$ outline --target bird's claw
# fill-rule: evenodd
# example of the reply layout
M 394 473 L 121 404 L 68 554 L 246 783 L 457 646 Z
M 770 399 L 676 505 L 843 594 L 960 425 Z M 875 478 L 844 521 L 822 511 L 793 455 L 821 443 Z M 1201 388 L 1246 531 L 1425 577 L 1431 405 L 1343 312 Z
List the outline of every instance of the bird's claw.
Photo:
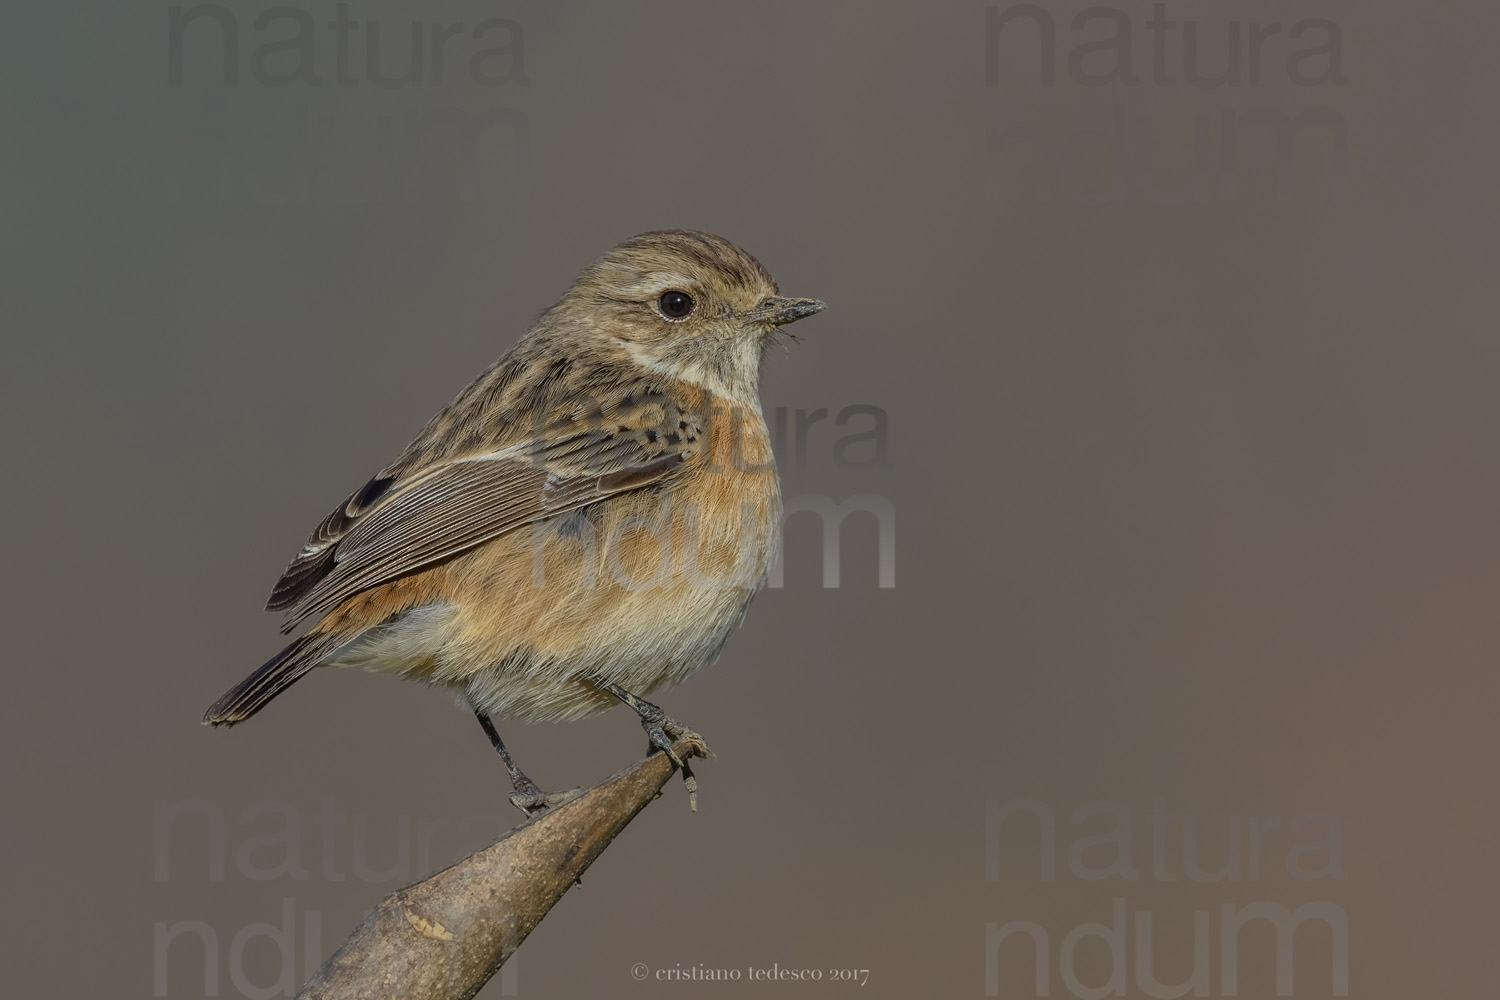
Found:
M 667 731 L 667 727 L 671 722 L 670 718 L 651 722 L 642 719 L 642 724 L 648 737 L 648 751 L 660 750 L 665 753 L 677 768 L 681 768 L 684 763 L 683 759 L 674 749 L 674 739 Z
M 684 785 L 689 794 L 690 810 L 696 812 L 696 779 L 688 762 L 691 757 L 710 758 L 715 755 L 699 734 L 677 723 L 663 713 L 660 718 L 642 719 L 642 725 L 648 736 L 650 751 L 661 750 L 683 774 Z
M 527 819 L 532 819 L 581 795 L 583 791 L 582 786 L 561 792 L 543 793 L 533 784 L 529 790 L 513 792 L 509 797 L 509 801 L 524 813 Z
M 710 758 L 715 756 L 701 735 L 681 725 L 663 714 L 660 718 L 642 719 L 642 725 L 647 734 L 650 745 L 649 751 L 662 750 L 677 768 L 684 768 L 686 759 L 692 757 Z

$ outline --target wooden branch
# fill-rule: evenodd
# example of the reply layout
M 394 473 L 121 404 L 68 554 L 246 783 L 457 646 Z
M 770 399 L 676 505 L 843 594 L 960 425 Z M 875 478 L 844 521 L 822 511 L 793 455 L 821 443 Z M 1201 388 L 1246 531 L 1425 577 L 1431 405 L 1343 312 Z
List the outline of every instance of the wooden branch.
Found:
M 570 801 L 514 829 L 489 846 L 383 899 L 296 995 L 307 1000 L 343 1000 L 472 998 L 588 867 L 643 808 L 657 796 L 676 768 L 665 753 L 655 753 Z M 700 740 L 684 738 L 673 750 L 685 759 L 707 753 Z

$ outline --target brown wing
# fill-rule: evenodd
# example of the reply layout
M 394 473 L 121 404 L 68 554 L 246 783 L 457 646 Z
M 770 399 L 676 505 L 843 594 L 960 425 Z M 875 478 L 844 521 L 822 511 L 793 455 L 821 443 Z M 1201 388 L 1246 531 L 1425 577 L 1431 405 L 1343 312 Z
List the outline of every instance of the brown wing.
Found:
M 701 427 L 698 419 L 662 397 L 586 417 L 574 415 L 552 423 L 537 446 L 525 444 L 443 462 L 403 478 L 375 478 L 327 517 L 317 528 L 275 587 L 266 609 L 291 611 L 286 631 L 306 617 L 330 610 L 352 595 L 442 561 L 517 528 L 665 478 L 696 450 Z

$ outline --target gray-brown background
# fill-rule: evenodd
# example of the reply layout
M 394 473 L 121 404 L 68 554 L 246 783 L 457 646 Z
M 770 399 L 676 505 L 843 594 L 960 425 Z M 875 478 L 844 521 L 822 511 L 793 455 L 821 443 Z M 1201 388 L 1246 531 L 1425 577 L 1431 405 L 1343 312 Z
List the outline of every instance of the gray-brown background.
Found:
M 549 304 L 593 254 L 640 229 L 685 225 L 717 231 L 758 254 L 787 290 L 831 303 L 766 370 L 766 411 L 826 408 L 802 455 L 782 454 L 786 495 L 885 497 L 896 511 L 895 588 L 878 588 L 875 518 L 861 513 L 843 525 L 840 587 L 822 587 L 816 518 L 790 524 L 784 588 L 764 593 L 718 665 L 658 700 L 713 742 L 696 816 L 677 787 L 638 820 L 538 930 L 484 996 L 1038 996 L 1025 937 L 1005 941 L 986 984 L 986 925 L 1030 920 L 1047 933 L 1048 996 L 1068 997 L 1106 981 L 1110 951 L 1096 938 L 1062 961 L 1068 931 L 1127 912 L 1119 955 L 1137 997 L 1139 913 L 1150 913 L 1155 973 L 1169 983 L 1189 975 L 1197 911 L 1204 913 L 1208 995 L 1224 996 L 1223 906 L 1312 904 L 1347 923 L 1350 997 L 1482 996 L 1493 986 L 1497 559 L 1494 92 L 1497 14 L 1476 4 L 1168 3 L 1167 85 L 1154 79 L 1150 4 L 1124 4 L 1137 83 L 1084 81 L 1116 56 L 1067 54 L 1115 29 L 1103 18 L 1073 31 L 1082 3 L 1051 3 L 1058 62 L 1044 85 L 1033 23 L 1005 27 L 988 87 L 983 3 L 364 3 L 349 16 L 380 25 L 386 73 L 404 68 L 411 22 L 512 20 L 483 39 L 454 35 L 443 81 L 374 86 L 355 39 L 349 86 L 336 79 L 334 4 L 310 0 L 316 79 L 275 83 L 296 62 L 285 52 L 253 73 L 255 50 L 296 32 L 288 14 L 257 30 L 262 3 L 234 4 L 239 77 L 229 86 L 212 22 L 187 29 L 176 86 L 165 4 L 13 5 L 2 18 L 5 686 L 0 702 L 7 994 L 201 997 L 207 940 L 214 996 L 242 996 L 315 965 L 381 895 L 512 823 L 501 770 L 476 725 L 439 693 L 364 674 L 316 675 L 241 730 L 200 729 L 202 708 L 279 644 L 260 603 L 308 529 Z M 623 710 L 582 724 L 505 730 L 523 762 L 545 786 L 594 782 L 640 752 L 640 730 Z M 1185 22 L 1195 21 L 1202 75 L 1224 72 L 1229 22 L 1282 25 L 1262 46 L 1259 83 L 1199 88 L 1182 79 Z M 1331 996 L 1340 958 L 1326 923 L 1297 931 L 1294 996 Z M 1264 923 L 1240 935 L 1239 996 L 1275 995 L 1275 941 Z M 1268 128 L 1227 138 L 1254 108 L 1321 114 L 1284 149 L 1280 192 Z M 887 415 L 888 465 L 834 445 L 871 418 L 831 419 L 855 403 Z M 986 826 L 987 809 L 1022 800 L 1053 816 L 1054 878 L 1028 818 Z M 1092 836 L 1128 829 L 1135 877 L 1087 878 L 1116 852 Z M 823 982 L 747 983 L 743 969 L 772 965 L 823 970 Z M 661 982 L 658 969 L 741 969 L 739 983 Z M 1338 81 L 1326 55 L 1286 60 L 1328 41 L 1328 25 L 1288 33 L 1314 15 L 1339 29 Z M 1168 205 L 1194 172 L 1194 122 L 1202 129 L 1201 198 Z M 1112 132 L 1119 105 L 1127 135 L 1116 162 L 1089 131 Z M 826 981 L 832 969 L 869 969 L 866 986 Z M 518 49 L 479 66 L 467 60 L 510 37 Z M 500 108 L 467 152 L 455 135 Z M 290 930 L 285 957 L 254 925 Z

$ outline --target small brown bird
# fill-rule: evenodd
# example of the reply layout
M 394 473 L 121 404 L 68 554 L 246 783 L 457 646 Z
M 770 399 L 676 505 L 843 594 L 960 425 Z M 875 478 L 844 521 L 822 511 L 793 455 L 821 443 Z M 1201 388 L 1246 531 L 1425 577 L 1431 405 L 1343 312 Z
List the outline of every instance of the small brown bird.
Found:
M 530 816 L 566 796 L 546 795 L 513 763 L 491 719 L 496 716 L 532 722 L 582 719 L 624 702 L 638 713 L 652 746 L 671 754 L 674 739 L 697 737 L 638 696 L 677 683 L 714 660 L 764 581 L 779 540 L 781 494 L 757 391 L 762 357 L 781 326 L 824 309 L 818 300 L 783 297 L 760 262 L 722 238 L 701 232 L 670 230 L 640 234 L 598 257 L 514 347 L 454 398 L 397 458 L 325 518 L 276 584 L 266 610 L 290 612 L 284 632 L 315 616 L 316 624 L 207 709 L 203 722 L 222 726 L 246 720 L 315 666 L 357 666 L 448 687 L 474 712 L 508 768 L 517 805 Z

